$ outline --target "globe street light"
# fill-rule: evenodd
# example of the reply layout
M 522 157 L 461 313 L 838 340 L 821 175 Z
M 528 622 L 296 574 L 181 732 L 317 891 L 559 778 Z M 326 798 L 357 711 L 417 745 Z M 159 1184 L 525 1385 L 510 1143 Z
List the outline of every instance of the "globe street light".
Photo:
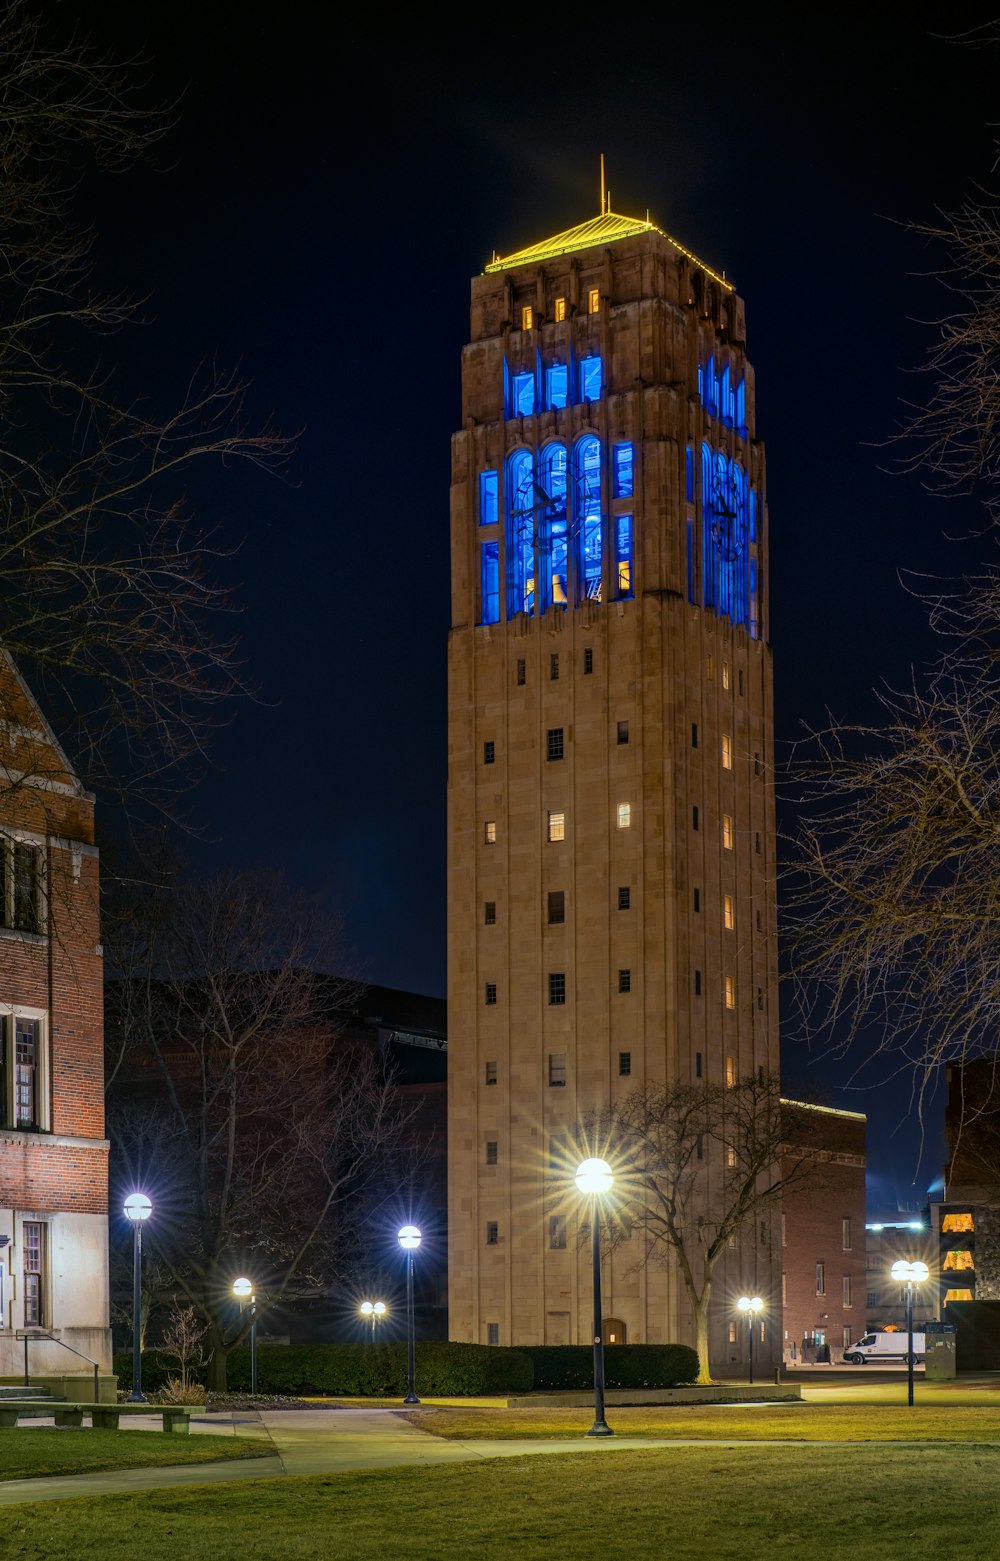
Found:
M 898 1260 L 893 1263 L 890 1271 L 892 1279 L 906 1286 L 906 1299 L 908 1346 L 907 1356 L 908 1378 L 908 1405 L 912 1407 L 914 1403 L 914 1357 L 913 1334 L 913 1285 L 925 1282 L 929 1275 L 928 1265 L 921 1261 Z
M 595 1419 L 588 1436 L 609 1436 L 614 1434 L 605 1419 L 604 1394 L 603 1315 L 601 1290 L 600 1244 L 600 1199 L 613 1185 L 613 1174 L 607 1162 L 599 1158 L 589 1158 L 580 1164 L 575 1175 L 576 1186 L 580 1192 L 591 1199 L 592 1222 L 593 1294 L 594 1319 L 593 1328 Z
M 257 1390 L 256 1313 L 256 1302 L 251 1281 L 244 1277 L 234 1280 L 232 1288 L 239 1301 L 241 1318 L 248 1298 L 251 1306 L 251 1328 L 250 1332 L 251 1348 L 251 1393 L 256 1395 Z
M 152 1214 L 152 1203 L 148 1196 L 139 1192 L 129 1194 L 124 1203 L 123 1210 L 126 1218 L 132 1223 L 134 1235 L 133 1252 L 133 1377 L 132 1390 L 127 1401 L 141 1403 L 146 1402 L 141 1386 L 141 1352 L 140 1343 L 141 1321 L 141 1279 L 142 1233 L 143 1224 Z
M 756 1296 L 752 1297 L 743 1296 L 738 1299 L 737 1305 L 739 1311 L 748 1317 L 749 1327 L 749 1382 L 752 1386 L 754 1380 L 753 1369 L 753 1355 L 754 1335 L 757 1318 L 764 1305 L 761 1298 Z
M 408 1390 L 403 1402 L 409 1405 L 421 1403 L 415 1392 L 414 1323 L 413 1279 L 413 1255 L 421 1243 L 421 1232 L 415 1225 L 407 1224 L 399 1230 L 397 1239 L 407 1258 L 407 1309 L 408 1331 Z
M 370 1319 L 371 1325 L 371 1339 L 374 1344 L 376 1324 L 382 1320 L 387 1311 L 386 1303 L 380 1301 L 363 1301 L 359 1307 L 359 1311 L 366 1320 Z

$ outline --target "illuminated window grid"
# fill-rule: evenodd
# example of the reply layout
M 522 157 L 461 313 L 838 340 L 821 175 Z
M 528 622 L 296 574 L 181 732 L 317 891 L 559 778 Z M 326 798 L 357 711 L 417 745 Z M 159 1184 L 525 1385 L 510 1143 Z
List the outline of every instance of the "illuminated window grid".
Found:
M 732 894 L 726 894 L 724 897 L 724 925 L 727 930 L 734 930 L 735 922 L 734 902 Z
M 730 975 L 724 976 L 724 988 L 725 1006 L 729 1010 L 735 1009 L 735 985 L 734 978 Z
M 721 740 L 721 749 L 722 765 L 725 770 L 732 770 L 732 738 L 727 734 L 723 734 Z
M 622 830 L 631 828 L 631 805 L 627 802 L 622 802 L 617 805 L 616 816 L 617 828 Z
M 722 825 L 723 843 L 723 847 L 728 850 L 733 849 L 734 838 L 733 821 L 732 816 L 728 815 L 723 815 Z
M 549 842 L 558 842 L 565 840 L 565 811 L 549 811 L 547 818 L 547 833 Z
M 554 319 L 557 323 L 565 320 L 567 315 L 567 302 L 564 296 L 555 297 L 554 304 Z

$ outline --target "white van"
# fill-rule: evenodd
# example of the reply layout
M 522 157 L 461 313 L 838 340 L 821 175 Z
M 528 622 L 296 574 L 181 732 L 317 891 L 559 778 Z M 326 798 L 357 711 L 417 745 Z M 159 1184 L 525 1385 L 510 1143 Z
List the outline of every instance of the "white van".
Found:
M 859 1340 L 844 1351 L 844 1362 L 860 1365 L 880 1361 L 901 1360 L 908 1361 L 908 1335 L 905 1331 L 881 1332 L 868 1332 Z M 925 1336 L 923 1332 L 913 1332 L 913 1358 L 915 1363 L 922 1363 L 925 1355 Z

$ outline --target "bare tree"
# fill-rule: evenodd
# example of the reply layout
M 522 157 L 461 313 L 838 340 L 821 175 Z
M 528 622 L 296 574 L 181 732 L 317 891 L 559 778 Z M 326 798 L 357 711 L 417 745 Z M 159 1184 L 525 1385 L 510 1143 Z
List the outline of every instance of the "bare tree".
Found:
M 91 167 L 119 173 L 168 131 L 170 115 L 138 104 L 134 70 L 89 49 L 81 39 L 50 41 L 61 20 L 21 0 L 10 0 L 0 11 L 0 572 L 0 648 L 16 659 L 51 714 L 84 781 L 124 789 L 141 781 L 146 798 L 168 794 L 168 783 L 200 750 L 225 698 L 242 686 L 230 621 L 233 604 L 216 573 L 232 546 L 192 522 L 183 492 L 194 468 L 209 462 L 273 465 L 288 450 L 285 439 L 247 425 L 244 386 L 232 375 L 204 368 L 191 374 L 172 407 L 119 388 L 90 338 L 106 339 L 139 318 L 135 299 L 100 295 L 90 280 L 92 236 L 73 217 Z M 7 730 L 18 730 L 20 711 L 0 708 Z
M 254 1279 L 258 1319 L 289 1301 L 322 1295 L 345 1249 L 353 1253 L 360 1224 L 373 1222 L 393 1186 L 392 1157 L 402 1154 L 408 1112 L 371 1043 L 347 1038 L 338 1015 L 351 995 L 349 984 L 315 974 L 324 929 L 307 901 L 290 893 L 278 877 L 232 873 L 170 891 L 133 957 L 120 960 L 122 978 L 109 988 L 110 1047 L 120 1060 L 109 1102 L 109 1131 L 117 1155 L 144 1179 L 157 1211 L 146 1232 L 151 1255 L 208 1328 L 209 1387 L 225 1387 L 227 1353 L 249 1333 L 249 1317 L 234 1321 L 231 1282 L 244 1271 Z
M 607 1131 L 617 1165 L 626 1169 L 615 1181 L 617 1238 L 625 1232 L 638 1232 L 645 1246 L 640 1261 L 676 1265 L 694 1314 L 700 1381 L 710 1381 L 709 1318 L 716 1269 L 727 1249 L 764 1209 L 774 1208 L 784 1190 L 813 1170 L 808 1157 L 783 1160 L 783 1126 L 778 1080 L 770 1075 L 751 1074 L 728 1087 L 704 1085 L 652 1085 L 630 1093 L 613 1113 Z

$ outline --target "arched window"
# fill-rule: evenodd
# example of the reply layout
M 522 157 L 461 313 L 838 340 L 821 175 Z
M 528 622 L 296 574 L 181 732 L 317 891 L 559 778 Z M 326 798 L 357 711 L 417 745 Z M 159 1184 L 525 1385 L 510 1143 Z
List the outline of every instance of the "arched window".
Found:
M 506 480 L 506 591 L 508 620 L 519 612 L 533 613 L 535 592 L 534 541 L 536 501 L 533 457 L 528 450 L 518 450 L 511 455 L 507 463 Z
M 539 460 L 538 510 L 536 531 L 539 556 L 539 610 L 544 612 L 549 605 L 568 606 L 568 596 L 567 465 L 566 447 L 561 443 L 548 444 L 542 451 Z
M 601 504 L 601 451 L 599 439 L 593 435 L 585 435 L 575 445 L 572 522 L 576 545 L 577 600 L 601 600 L 602 589 L 603 539 Z

